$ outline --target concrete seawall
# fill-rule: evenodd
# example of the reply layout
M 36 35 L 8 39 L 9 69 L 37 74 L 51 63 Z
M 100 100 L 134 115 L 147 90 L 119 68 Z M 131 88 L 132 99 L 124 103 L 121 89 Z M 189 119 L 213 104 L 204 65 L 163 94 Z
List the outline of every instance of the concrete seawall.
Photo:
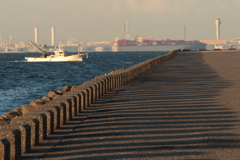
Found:
M 181 50 L 174 50 L 165 55 L 160 56 L 143 62 L 126 69 L 114 71 L 107 75 L 101 75 L 94 78 L 88 82 L 80 85 L 73 88 L 68 92 L 56 98 L 44 105 L 39 107 L 33 111 L 14 118 L 9 124 L 4 125 L 0 125 L 0 159 L 16 159 L 26 152 L 30 151 L 32 147 L 48 137 L 48 135 L 54 133 L 54 131 L 62 126 L 76 115 L 81 112 L 85 109 L 93 102 L 98 99 L 105 94 L 110 90 L 120 86 L 131 81 L 143 73 L 162 62 L 170 58 Z

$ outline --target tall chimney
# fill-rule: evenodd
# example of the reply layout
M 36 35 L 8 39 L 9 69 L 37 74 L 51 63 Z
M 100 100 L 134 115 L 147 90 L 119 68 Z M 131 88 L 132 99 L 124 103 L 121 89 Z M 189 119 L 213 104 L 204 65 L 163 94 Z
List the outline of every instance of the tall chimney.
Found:
M 220 28 L 221 22 L 219 17 L 215 22 L 216 24 L 216 39 L 220 39 L 221 38 L 220 35 Z
M 34 30 L 34 40 L 35 44 L 38 44 L 38 27 L 35 27 Z
M 55 28 L 53 27 L 51 27 L 51 45 L 54 46 L 55 44 Z
M 184 24 L 184 40 L 186 40 L 186 26 Z
M 130 38 L 129 31 L 129 25 L 128 21 L 123 21 L 123 38 L 125 39 L 129 39 Z
M 10 36 L 9 40 L 9 44 L 12 45 L 12 36 Z

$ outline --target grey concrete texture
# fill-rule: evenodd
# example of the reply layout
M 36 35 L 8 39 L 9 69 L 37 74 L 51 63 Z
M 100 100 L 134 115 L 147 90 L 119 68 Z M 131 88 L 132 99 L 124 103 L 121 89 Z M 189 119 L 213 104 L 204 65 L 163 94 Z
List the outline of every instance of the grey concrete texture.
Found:
M 30 146 L 31 146 L 30 142 L 31 132 L 30 126 L 26 124 L 24 125 L 13 124 L 9 124 L 7 125 L 0 125 L 0 129 L 15 129 L 20 131 L 21 135 L 21 152 L 22 154 L 25 153 L 25 152 L 30 150 Z
M 240 111 L 239 107 L 240 103 L 240 76 L 239 72 L 240 64 L 240 51 L 235 50 L 228 51 L 181 52 L 169 60 L 165 61 L 143 74 L 136 78 L 131 82 L 107 92 L 107 93 L 95 101 L 82 112 L 71 119 L 38 145 L 34 146 L 31 152 L 23 155 L 20 159 L 46 159 L 117 160 L 131 160 L 135 159 L 164 160 L 186 159 L 205 160 L 240 160 Z
M 10 155 L 7 155 L 5 156 L 10 157 L 10 160 L 12 160 L 16 159 L 21 156 L 21 134 L 19 130 L 17 129 L 0 129 L 0 138 L 4 137 L 5 138 L 7 139 L 10 144 L 10 148 L 9 148 L 10 150 Z M 4 155 L 5 153 L 8 154 L 9 152 L 9 151 L 3 151 L 5 152 Z
M 10 142 L 6 139 L 8 138 L 0 138 L 0 158 L 1 160 L 10 159 Z
M 38 113 L 46 115 L 46 136 L 49 135 L 54 132 L 54 116 L 53 111 L 49 110 L 36 110 L 30 113 Z
M 39 127 L 37 128 L 38 136 L 39 141 L 40 141 L 46 138 L 47 134 L 47 117 L 44 113 L 36 112 L 29 112 L 31 113 L 27 113 L 20 117 L 19 118 L 19 119 L 24 118 L 34 119 L 38 121 L 39 123 Z M 15 121 L 19 120 L 18 119 L 17 117 Z
M 31 132 L 29 137 L 25 137 L 29 139 L 29 140 L 26 141 L 30 141 L 31 146 L 33 146 L 39 143 L 39 121 L 36 119 L 29 118 L 25 117 L 20 117 L 22 118 L 16 118 L 12 120 L 10 124 L 17 125 L 17 124 L 20 125 L 26 125 L 26 124 L 30 126 L 31 131 L 29 132 Z M 16 145 L 18 145 L 17 143 Z

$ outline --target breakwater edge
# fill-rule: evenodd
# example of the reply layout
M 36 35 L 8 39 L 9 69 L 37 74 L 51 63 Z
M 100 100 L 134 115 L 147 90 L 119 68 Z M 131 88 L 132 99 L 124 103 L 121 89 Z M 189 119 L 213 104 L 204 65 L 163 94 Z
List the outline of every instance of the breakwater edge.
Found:
M 22 154 L 31 150 L 31 147 L 37 144 L 43 140 L 57 129 L 65 124 L 69 121 L 76 115 L 80 114 L 85 109 L 93 102 L 98 99 L 109 91 L 131 81 L 143 73 L 162 62 L 170 58 L 181 50 L 176 50 L 168 53 L 169 54 L 164 55 L 151 59 L 145 61 L 128 68 L 118 70 L 106 75 L 100 75 L 83 84 L 74 87 L 69 91 L 60 96 L 58 96 L 44 105 L 36 107 L 36 109 L 32 111 L 21 116 L 17 116 L 13 118 L 10 124 L 0 125 L 0 150 L 2 159 L 15 159 L 21 156 Z
M 48 96 L 48 92 L 51 90 L 55 91 L 63 89 L 64 86 L 75 86 L 79 85 L 88 81 L 96 76 L 105 74 L 115 70 L 123 68 L 127 68 L 151 58 L 168 53 L 169 52 L 92 52 L 94 53 L 89 53 L 89 57 L 82 62 L 57 62 L 33 63 L 25 62 L 24 59 L 25 56 L 39 56 L 39 53 L 0 53 L 0 115 L 1 115 L 14 109 L 16 109 L 26 105 L 35 100 L 45 96 Z

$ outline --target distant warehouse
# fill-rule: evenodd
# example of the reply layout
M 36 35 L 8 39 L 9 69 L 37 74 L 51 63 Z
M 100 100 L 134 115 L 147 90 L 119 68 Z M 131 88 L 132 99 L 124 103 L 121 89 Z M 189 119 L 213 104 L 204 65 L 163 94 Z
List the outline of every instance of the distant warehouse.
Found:
M 222 44 L 228 44 L 229 40 L 227 39 L 211 39 L 209 40 L 199 40 L 200 42 L 205 43 L 208 45 Z

